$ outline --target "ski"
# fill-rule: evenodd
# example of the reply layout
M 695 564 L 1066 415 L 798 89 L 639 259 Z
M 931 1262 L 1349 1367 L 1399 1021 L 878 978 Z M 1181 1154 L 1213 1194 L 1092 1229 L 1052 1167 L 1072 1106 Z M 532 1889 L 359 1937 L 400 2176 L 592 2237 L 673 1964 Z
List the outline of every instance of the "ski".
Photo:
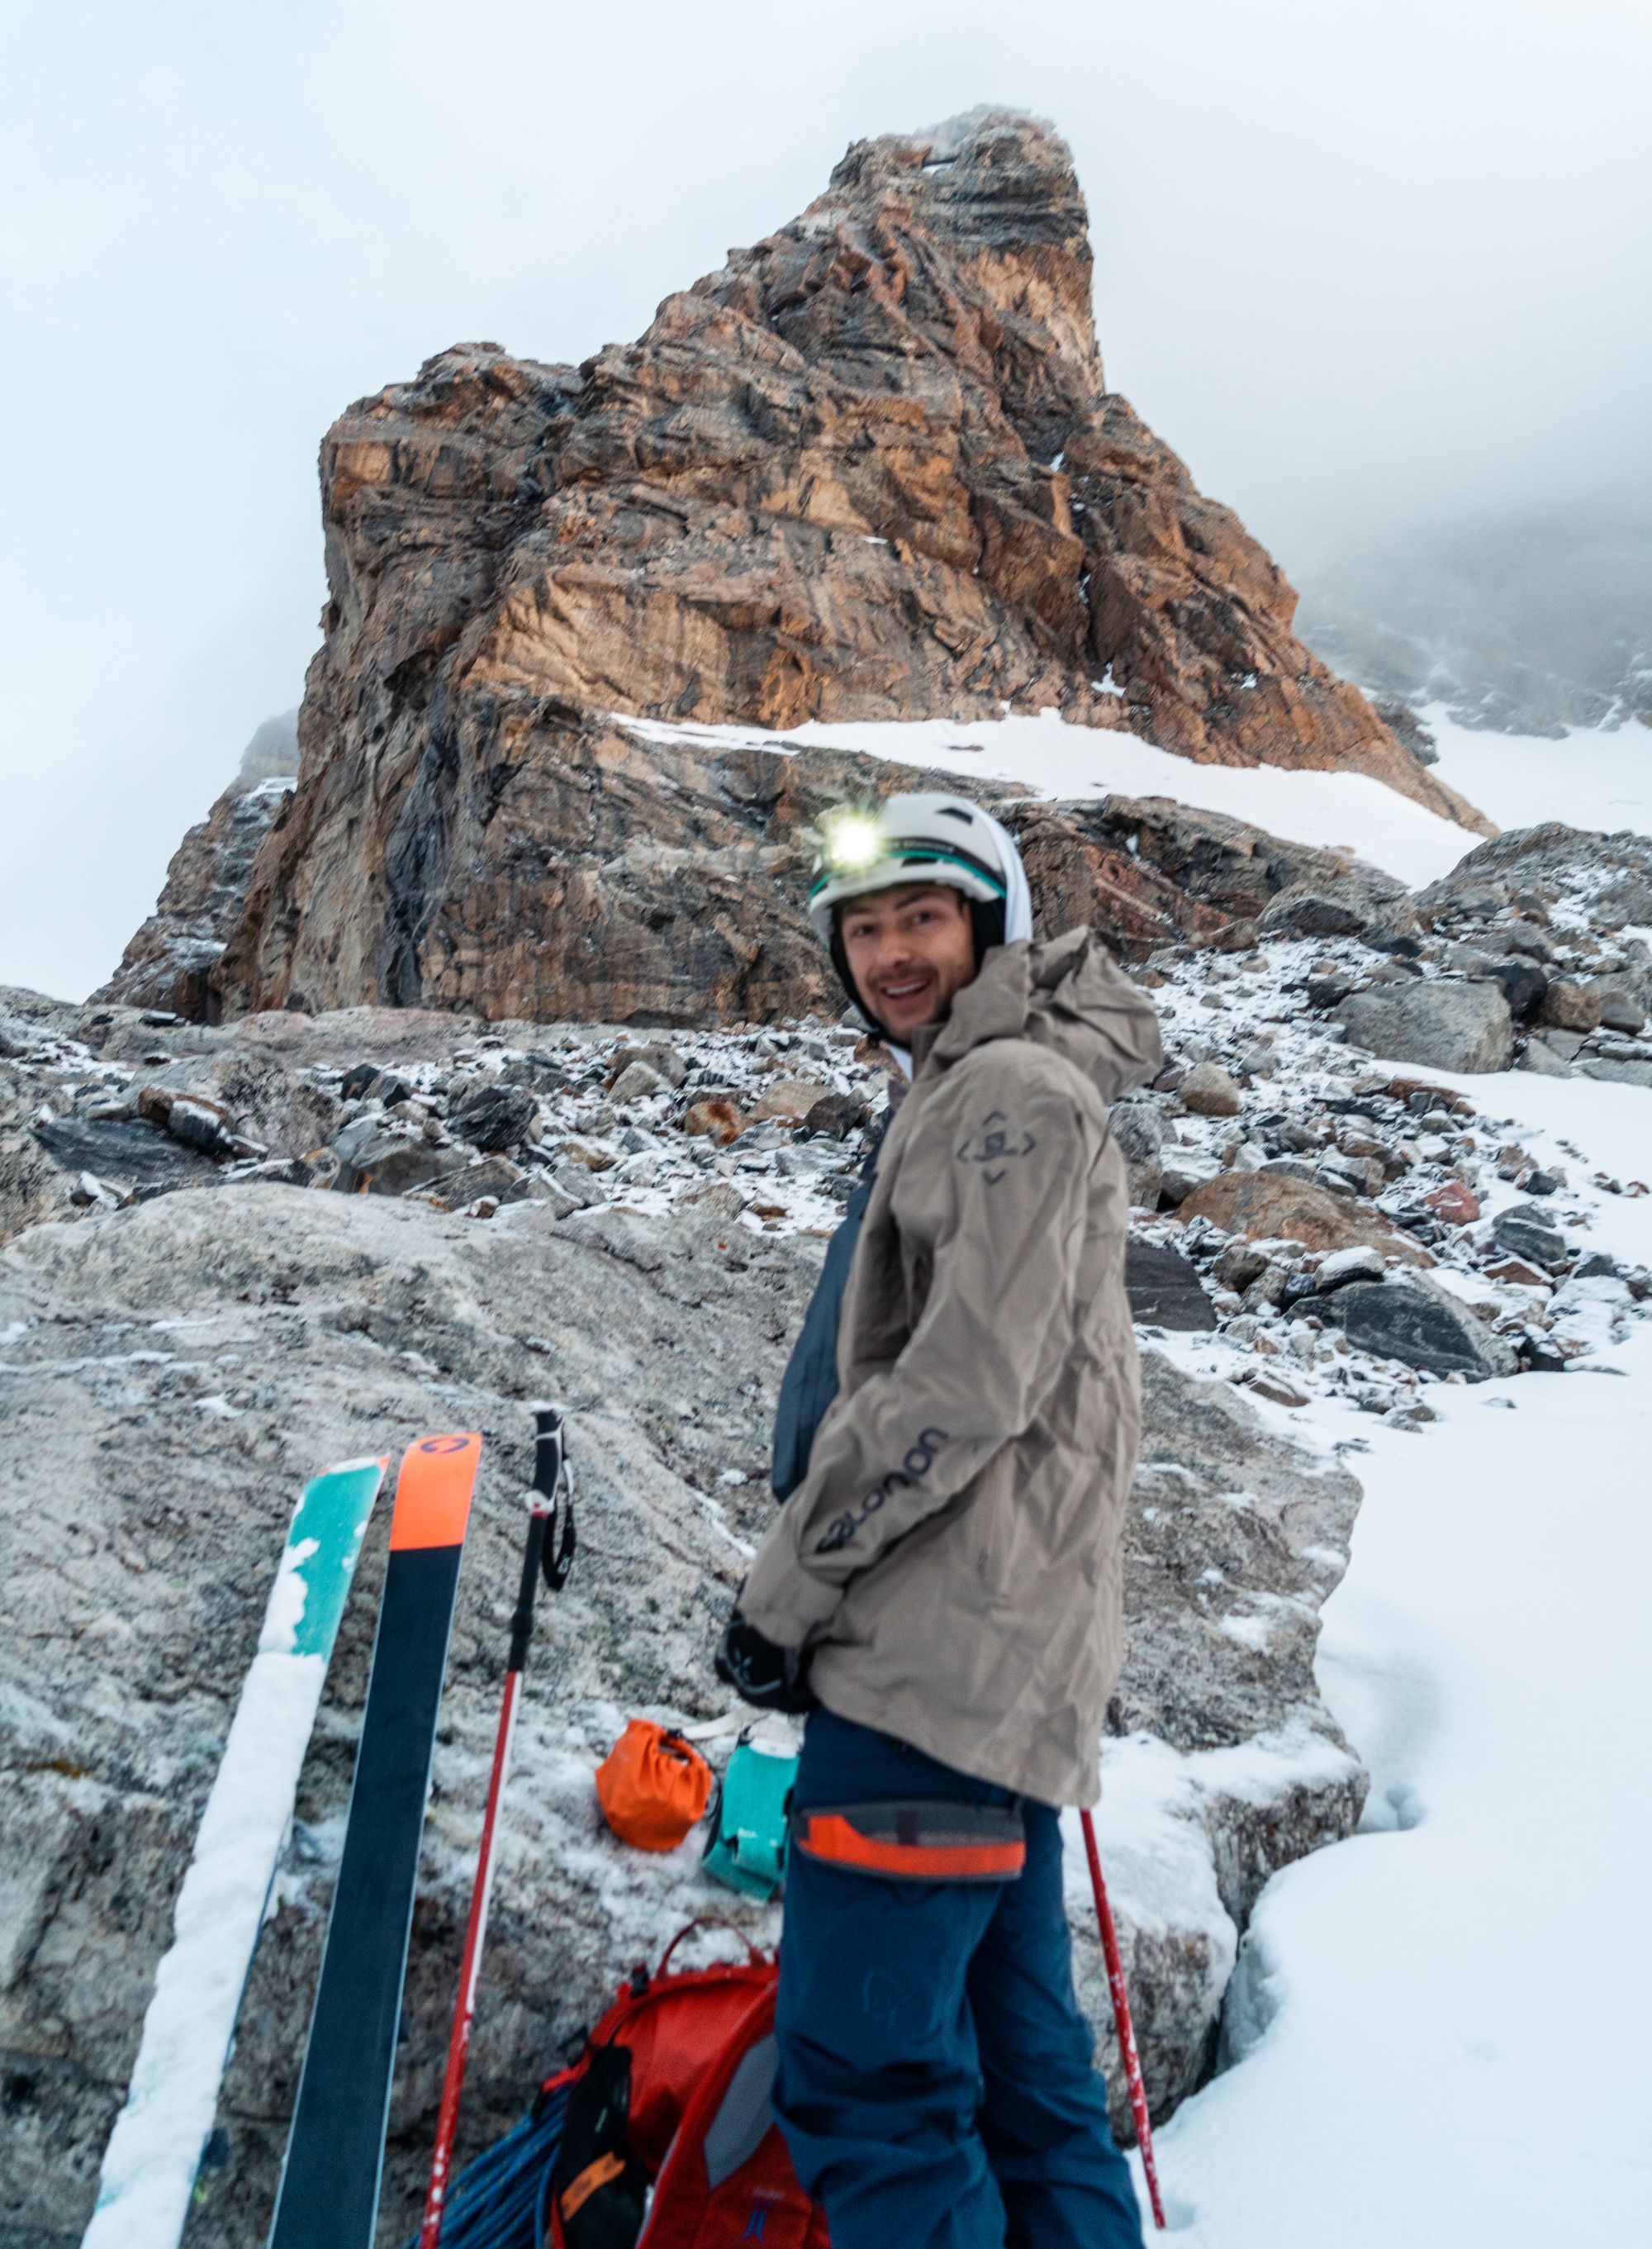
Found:
M 202 2152 L 210 2133 L 240 2002 L 288 1828 L 299 1775 L 362 1540 L 389 1462 L 372 1458 L 331 1468 L 305 1485 L 291 1523 L 253 1661 L 247 1673 L 175 1910 L 173 1941 L 160 1962 L 127 2095 L 104 2157 L 97 2203 L 82 2249 L 176 2249 L 189 2213 Z
M 371 2249 L 380 2194 L 383 2150 L 429 1772 L 463 1548 L 482 1444 L 475 1433 L 422 1438 L 405 1452 L 398 1478 L 387 1565 L 340 1867 L 298 2095 L 270 2237 L 271 2249 Z

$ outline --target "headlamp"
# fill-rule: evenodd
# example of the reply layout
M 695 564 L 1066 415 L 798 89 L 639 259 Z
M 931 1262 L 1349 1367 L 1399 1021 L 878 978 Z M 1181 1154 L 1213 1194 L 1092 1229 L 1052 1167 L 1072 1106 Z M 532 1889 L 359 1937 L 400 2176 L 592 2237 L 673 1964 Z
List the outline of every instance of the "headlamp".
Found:
M 821 830 L 821 858 L 833 875 L 845 876 L 868 870 L 885 856 L 886 842 L 877 817 L 855 808 L 846 808 L 833 815 Z

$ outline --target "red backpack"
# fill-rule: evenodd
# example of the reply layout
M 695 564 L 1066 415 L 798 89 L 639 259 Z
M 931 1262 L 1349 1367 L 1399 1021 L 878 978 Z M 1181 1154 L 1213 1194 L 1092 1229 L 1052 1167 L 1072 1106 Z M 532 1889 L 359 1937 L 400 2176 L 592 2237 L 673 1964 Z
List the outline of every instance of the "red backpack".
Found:
M 672 1973 L 668 1963 L 688 1929 L 673 1940 L 654 1976 L 639 1969 L 590 2034 L 579 2062 L 545 2082 L 545 2094 L 567 2088 L 566 2117 L 546 2192 L 546 2249 L 737 2249 L 743 2243 L 762 2243 L 765 2249 L 830 2249 L 824 2212 L 799 2185 L 771 2107 L 777 1963 L 749 1946 L 747 1962 Z

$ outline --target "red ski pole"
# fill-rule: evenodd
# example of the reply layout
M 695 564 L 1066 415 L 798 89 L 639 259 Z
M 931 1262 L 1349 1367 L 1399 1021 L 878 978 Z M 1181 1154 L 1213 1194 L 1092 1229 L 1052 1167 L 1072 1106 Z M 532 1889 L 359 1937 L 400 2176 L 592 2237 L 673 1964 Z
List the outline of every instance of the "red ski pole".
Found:
M 536 1406 L 536 1464 L 518 1601 L 511 1621 L 510 1649 L 440 2108 L 418 2249 L 439 2249 L 492 1885 L 497 1816 L 507 1772 L 520 1685 L 531 1633 L 535 1593 L 541 1572 L 553 1591 L 561 1591 L 572 1564 L 575 1545 L 571 1494 L 566 1466 L 562 1410 L 556 1406 Z M 547 1534 L 564 1489 L 568 1495 L 555 1558 L 546 1554 Z
M 1119 1947 L 1101 1868 L 1092 1813 L 1083 1808 L 1080 1817 L 1119 2042 L 1155 2226 L 1162 2231 L 1166 2225 L 1154 2156 L 1150 2121 L 1136 2046 Z

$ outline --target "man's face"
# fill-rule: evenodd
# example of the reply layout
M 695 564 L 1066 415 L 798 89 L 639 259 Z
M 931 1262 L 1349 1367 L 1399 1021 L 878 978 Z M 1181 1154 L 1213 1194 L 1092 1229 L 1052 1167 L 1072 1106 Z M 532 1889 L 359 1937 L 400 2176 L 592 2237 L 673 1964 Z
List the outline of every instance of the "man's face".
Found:
M 840 930 L 853 982 L 879 1021 L 903 1045 L 913 1030 L 943 1021 L 957 992 L 972 981 L 977 971 L 972 924 L 966 898 L 956 888 L 932 884 L 915 884 L 849 901 L 840 910 Z

